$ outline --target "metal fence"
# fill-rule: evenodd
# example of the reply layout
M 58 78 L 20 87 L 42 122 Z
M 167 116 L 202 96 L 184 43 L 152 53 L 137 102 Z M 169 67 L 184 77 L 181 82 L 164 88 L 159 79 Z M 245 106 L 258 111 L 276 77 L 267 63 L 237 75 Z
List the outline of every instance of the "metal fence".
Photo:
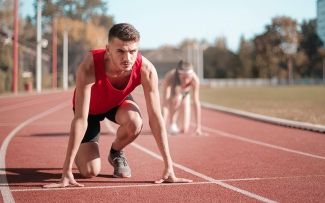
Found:
M 256 79 L 205 79 L 200 83 L 203 85 L 211 86 L 212 87 L 223 87 L 230 86 L 228 87 L 237 86 L 239 87 L 244 86 L 263 86 L 288 85 L 288 80 L 284 79 L 273 78 L 271 79 L 264 79 L 258 78 Z M 308 85 L 321 84 L 325 84 L 325 80 L 322 78 L 315 79 L 313 78 L 300 78 L 298 79 L 292 79 L 291 84 L 294 85 Z

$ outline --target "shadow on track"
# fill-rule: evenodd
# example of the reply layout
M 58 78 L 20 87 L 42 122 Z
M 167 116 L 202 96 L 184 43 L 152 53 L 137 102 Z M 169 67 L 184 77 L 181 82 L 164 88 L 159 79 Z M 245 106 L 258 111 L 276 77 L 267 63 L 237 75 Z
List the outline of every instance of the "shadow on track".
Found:
M 62 172 L 62 168 L 6 168 L 6 177 L 9 185 L 28 188 L 35 187 L 42 187 L 50 182 L 58 182 L 61 178 Z M 120 179 L 116 178 L 109 174 L 100 174 L 96 177 L 92 178 L 86 178 L 82 177 L 78 170 L 75 167 L 73 173 L 76 180 L 81 183 L 101 183 L 106 185 L 109 184 L 150 184 L 154 184 L 154 181 L 131 181 L 127 179 Z M 4 187 L 3 186 L 8 183 L 0 182 L 0 187 Z M 2 167 L 0 170 L 4 171 Z M 4 180 L 1 177 L 0 180 Z

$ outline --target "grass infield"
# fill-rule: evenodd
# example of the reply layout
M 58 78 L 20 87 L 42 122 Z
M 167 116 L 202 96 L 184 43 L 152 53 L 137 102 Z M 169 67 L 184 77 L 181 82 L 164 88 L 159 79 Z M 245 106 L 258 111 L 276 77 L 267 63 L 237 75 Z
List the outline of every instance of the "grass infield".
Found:
M 220 106 L 236 109 L 258 114 L 291 120 L 316 124 L 325 125 L 325 85 L 312 85 L 304 86 L 301 85 L 297 86 L 271 86 L 249 87 L 201 87 L 200 94 L 200 101 L 209 103 Z

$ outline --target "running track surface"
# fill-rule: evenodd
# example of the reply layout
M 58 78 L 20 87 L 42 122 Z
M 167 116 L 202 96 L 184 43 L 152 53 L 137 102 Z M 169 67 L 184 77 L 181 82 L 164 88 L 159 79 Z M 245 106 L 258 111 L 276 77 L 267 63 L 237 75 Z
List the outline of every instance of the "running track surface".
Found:
M 46 189 L 41 186 L 60 180 L 68 140 L 70 124 L 73 116 L 71 101 L 73 91 L 69 90 L 49 92 L 40 94 L 23 94 L 12 96 L 0 97 L 0 135 L 1 147 L 0 156 L 1 202 L 149 202 L 325 202 L 325 134 L 307 131 L 265 123 L 207 109 L 202 109 L 202 128 L 210 136 L 193 136 L 186 134 L 168 137 L 176 176 L 192 179 L 194 183 L 184 184 L 154 184 L 153 181 L 160 179 L 164 166 L 149 127 L 143 94 L 137 93 L 133 95 L 141 110 L 144 122 L 144 127 L 141 134 L 134 143 L 125 148 L 125 153 L 132 170 L 132 177 L 127 179 L 117 179 L 112 177 L 113 168 L 109 165 L 107 158 L 111 144 L 115 136 L 113 132 L 118 127 L 108 122 L 101 122 L 102 131 L 99 143 L 102 162 L 102 170 L 98 177 L 90 179 L 83 179 L 74 166 L 74 175 L 77 181 L 86 186 L 82 188 L 72 187 L 53 189 Z M 191 132 L 195 125 L 191 123 Z

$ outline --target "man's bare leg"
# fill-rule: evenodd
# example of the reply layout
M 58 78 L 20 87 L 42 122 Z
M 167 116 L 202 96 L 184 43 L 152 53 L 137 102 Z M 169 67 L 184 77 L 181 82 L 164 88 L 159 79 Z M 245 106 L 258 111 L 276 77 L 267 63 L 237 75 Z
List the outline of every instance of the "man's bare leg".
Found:
M 101 169 L 101 163 L 99 151 L 98 144 L 97 142 L 85 142 L 87 143 L 82 143 L 79 148 L 77 154 L 75 158 L 75 162 L 80 172 L 83 177 L 90 178 L 98 175 Z
M 116 138 L 113 144 L 113 148 L 116 150 L 121 150 L 136 139 L 140 133 L 142 128 L 143 122 L 142 124 L 142 119 L 138 111 L 140 111 L 134 101 L 127 100 L 122 103 L 117 111 L 115 118 L 117 123 L 120 125 L 116 133 Z
M 120 125 L 116 133 L 116 138 L 112 145 L 108 159 L 109 163 L 114 167 L 114 171 L 113 176 L 119 178 L 124 178 L 131 177 L 131 170 L 129 166 L 123 150 L 125 147 L 136 139 L 140 133 L 142 128 L 142 119 L 140 115 L 139 110 L 135 102 L 129 100 L 125 100 L 119 107 L 116 113 L 115 118 L 116 122 Z

